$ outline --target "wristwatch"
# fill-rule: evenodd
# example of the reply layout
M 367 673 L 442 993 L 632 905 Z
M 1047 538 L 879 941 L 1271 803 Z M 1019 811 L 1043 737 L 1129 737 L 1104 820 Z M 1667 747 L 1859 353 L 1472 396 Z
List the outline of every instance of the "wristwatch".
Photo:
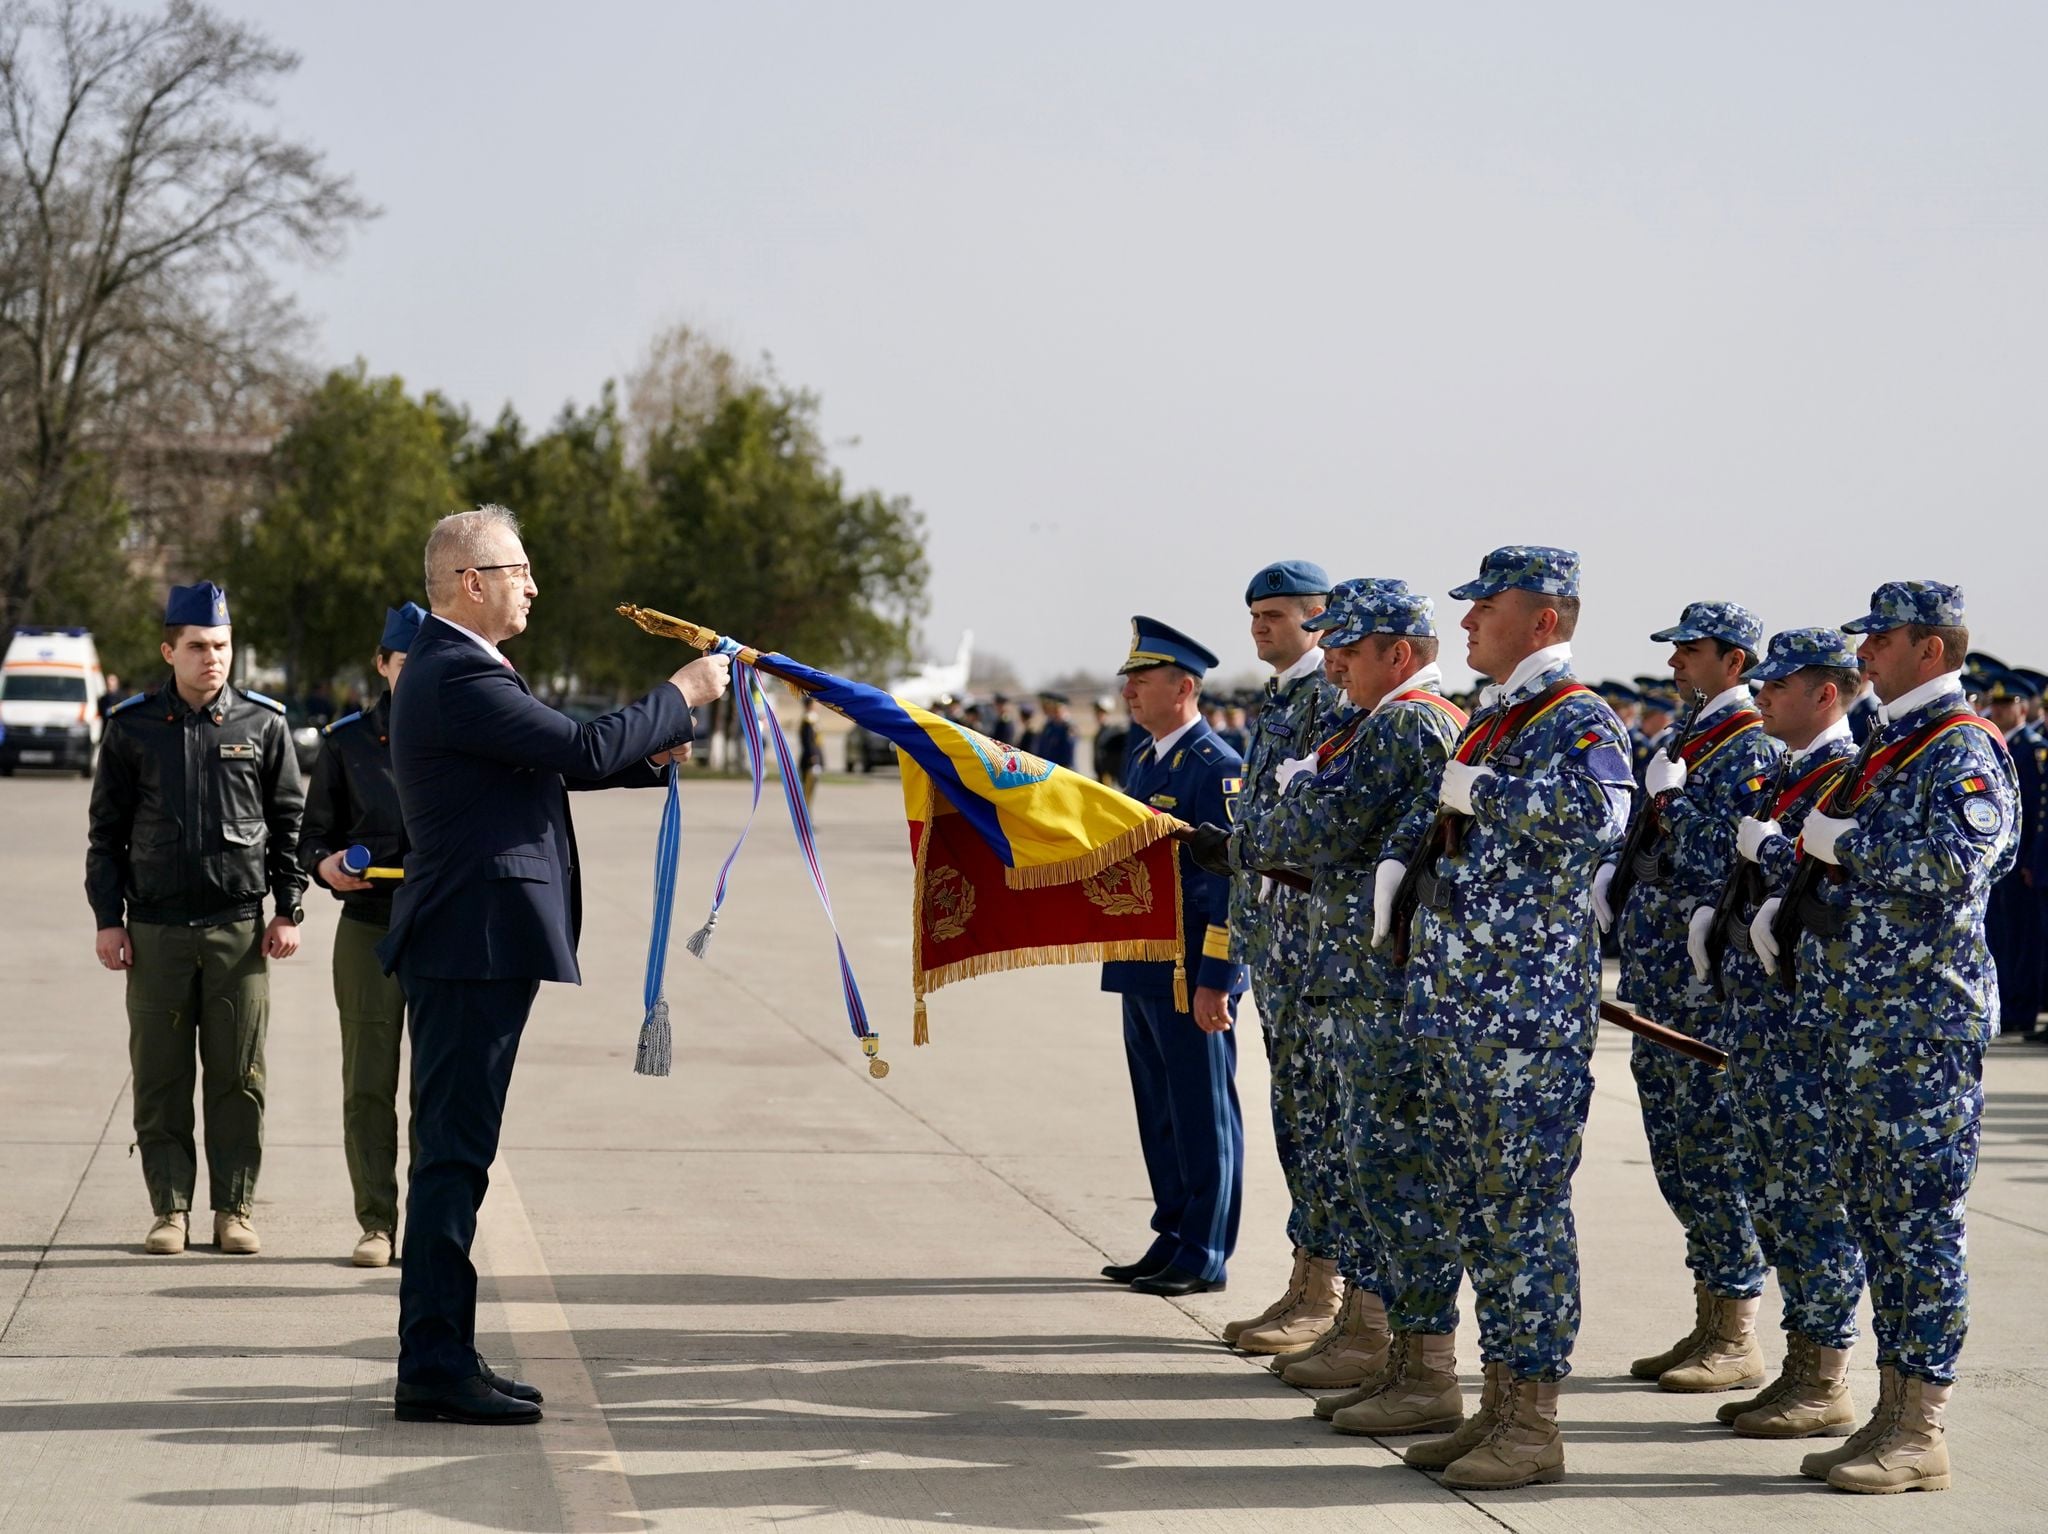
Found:
M 302 925 L 304 918 L 304 907 L 300 904 L 296 903 L 281 914 L 293 925 Z

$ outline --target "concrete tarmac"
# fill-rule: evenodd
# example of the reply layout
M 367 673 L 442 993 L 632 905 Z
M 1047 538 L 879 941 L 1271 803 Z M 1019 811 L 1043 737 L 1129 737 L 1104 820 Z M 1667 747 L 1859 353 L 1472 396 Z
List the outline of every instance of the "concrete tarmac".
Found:
M 657 796 L 578 795 L 586 906 L 582 988 L 545 987 L 527 1033 L 478 1246 L 486 1300 L 479 1343 L 494 1364 L 543 1386 L 548 1416 L 537 1430 L 397 1424 L 390 1413 L 397 1273 L 349 1267 L 355 1229 L 340 1142 L 339 1046 L 328 969 L 336 907 L 316 889 L 301 954 L 273 967 L 267 1155 L 256 1211 L 261 1257 L 141 1255 L 149 1214 L 131 1140 L 121 980 L 97 968 L 81 885 L 87 784 L 50 778 L 0 781 L 0 1530 L 301 1531 L 725 1529 L 788 1522 L 819 1528 L 1532 1530 L 2048 1529 L 2048 1349 L 2040 1308 L 2048 1253 L 2048 1049 L 2003 1041 L 1991 1051 L 1983 1164 L 1972 1203 L 1973 1326 L 1950 1422 L 1956 1490 L 1884 1499 L 1838 1495 L 1795 1474 L 1806 1445 L 1740 1441 L 1710 1421 L 1719 1398 L 1666 1395 L 1626 1377 L 1627 1360 L 1679 1336 L 1692 1319 L 1679 1235 L 1650 1174 L 1622 1035 L 1602 1037 L 1587 1156 L 1576 1186 L 1586 1274 L 1585 1325 L 1562 1405 L 1570 1475 L 1561 1485 L 1486 1496 L 1457 1495 L 1398 1463 L 1398 1445 L 1338 1437 L 1308 1416 L 1309 1400 L 1217 1341 L 1224 1320 L 1261 1309 L 1283 1284 L 1288 1258 L 1255 1018 L 1246 1010 L 1239 1076 L 1250 1144 L 1244 1233 L 1227 1293 L 1172 1304 L 1105 1285 L 1095 1269 L 1143 1249 L 1148 1211 L 1114 1005 L 1083 967 L 969 981 L 932 999 L 930 1047 L 910 1046 L 909 858 L 894 777 L 825 784 L 816 819 L 840 924 L 893 1072 L 871 1081 L 843 1018 L 830 931 L 798 863 L 780 804 L 764 803 L 706 960 L 683 952 L 747 802 L 735 783 L 691 783 L 669 993 L 677 1022 L 674 1076 L 633 1077 Z M 1876 1398 L 1868 1331 L 1851 1380 L 1862 1407 Z M 1468 1305 L 1460 1358 L 1476 1405 L 1478 1361 Z

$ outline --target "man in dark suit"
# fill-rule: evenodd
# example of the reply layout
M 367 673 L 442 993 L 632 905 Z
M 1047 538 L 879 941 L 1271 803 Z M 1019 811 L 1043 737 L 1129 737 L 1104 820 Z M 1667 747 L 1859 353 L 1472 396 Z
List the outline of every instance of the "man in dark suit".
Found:
M 476 1273 L 468 1255 L 493 1161 L 518 1044 L 540 981 L 579 982 L 580 876 L 565 789 L 659 785 L 667 762 L 688 756 L 692 708 L 724 694 L 730 665 L 723 656 L 695 660 L 637 702 L 583 726 L 537 700 L 497 645 L 521 632 L 537 588 L 513 518 L 504 508 L 486 507 L 442 519 L 428 541 L 424 570 L 432 609 L 408 654 L 405 687 L 394 695 L 390 748 L 410 852 L 379 958 L 402 983 L 408 1005 L 417 1134 L 404 1231 L 396 1407 L 399 1418 L 491 1424 L 538 1421 L 540 1392 L 492 1373 L 474 1349 Z

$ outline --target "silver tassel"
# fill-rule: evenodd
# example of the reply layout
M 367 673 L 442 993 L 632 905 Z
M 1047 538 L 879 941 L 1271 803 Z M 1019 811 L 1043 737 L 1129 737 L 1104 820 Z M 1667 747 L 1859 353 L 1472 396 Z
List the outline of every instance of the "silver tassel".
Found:
M 703 958 L 718 920 L 718 912 L 714 909 L 708 917 L 705 923 L 686 940 L 686 948 L 694 957 Z
M 644 1019 L 638 1042 L 634 1072 L 646 1076 L 664 1077 L 670 1074 L 672 1059 L 672 1038 L 668 1004 L 664 996 L 657 1000 Z

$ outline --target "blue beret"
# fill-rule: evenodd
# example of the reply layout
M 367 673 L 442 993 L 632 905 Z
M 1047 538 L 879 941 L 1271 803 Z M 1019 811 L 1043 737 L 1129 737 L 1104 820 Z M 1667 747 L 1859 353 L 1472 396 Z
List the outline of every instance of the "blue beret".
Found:
M 1824 627 L 1808 627 L 1779 632 L 1771 637 L 1766 657 L 1744 673 L 1744 682 L 1763 682 L 1784 679 L 1805 668 L 1817 666 L 1851 670 L 1859 669 L 1859 660 L 1854 647 L 1842 631 Z
M 1221 662 L 1215 654 L 1179 630 L 1150 617 L 1134 616 L 1132 620 L 1132 644 L 1130 653 L 1118 674 L 1128 674 L 1162 665 L 1178 666 L 1200 677 Z
M 1274 597 L 1320 595 L 1332 592 L 1332 583 L 1321 566 L 1307 560 L 1283 560 L 1269 565 L 1254 575 L 1246 590 L 1246 602 L 1248 606 L 1259 600 Z
M 1450 597 L 1464 602 L 1488 599 L 1512 588 L 1539 594 L 1574 597 L 1579 593 L 1579 557 L 1575 551 L 1547 546 L 1502 546 L 1484 557 L 1478 578 L 1452 589 Z
M 1752 656 L 1757 655 L 1763 639 L 1763 625 L 1755 615 L 1735 602 L 1703 601 L 1687 604 L 1677 625 L 1650 634 L 1651 641 L 1659 643 L 1683 643 L 1703 639 L 1716 639 L 1742 649 Z
M 415 603 L 408 601 L 398 608 L 388 610 L 379 648 L 402 652 L 409 650 L 427 613 Z
M 163 620 L 165 626 L 190 626 L 212 627 L 229 625 L 231 621 L 225 591 L 213 582 L 208 581 L 186 586 L 175 586 L 170 589 Z
M 1845 632 L 1855 634 L 1884 632 L 1904 626 L 1956 627 L 1964 625 L 1964 596 L 1960 587 L 1938 582 L 1896 581 L 1886 583 L 1872 593 L 1869 613 L 1841 625 Z

